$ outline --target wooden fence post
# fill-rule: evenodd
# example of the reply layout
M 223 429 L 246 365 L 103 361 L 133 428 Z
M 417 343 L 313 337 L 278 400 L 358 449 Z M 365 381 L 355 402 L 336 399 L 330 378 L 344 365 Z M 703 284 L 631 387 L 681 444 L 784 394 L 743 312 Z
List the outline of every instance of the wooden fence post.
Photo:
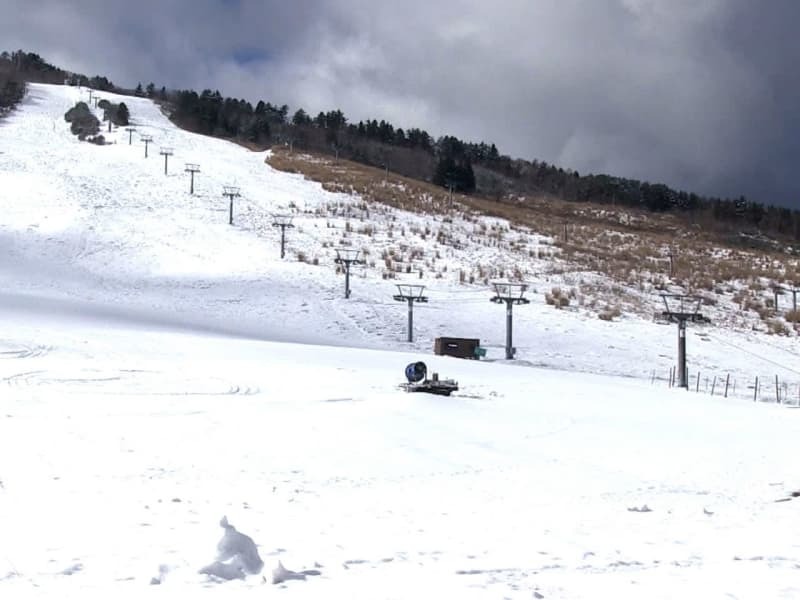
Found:
M 755 379 L 754 392 L 754 397 L 753 401 L 755 402 L 757 401 L 758 387 L 758 377 L 757 375 Z
M 716 374 L 713 378 L 711 392 L 712 397 L 714 395 L 716 380 Z
M 777 373 L 775 377 L 776 397 L 776 401 L 779 405 L 781 402 L 780 398 L 779 385 L 779 381 Z
M 728 389 L 730 377 L 730 373 L 726 374 L 726 379 L 724 396 L 726 399 L 728 395 Z
M 700 375 L 701 375 L 699 370 L 697 376 L 696 389 L 696 393 L 699 392 Z

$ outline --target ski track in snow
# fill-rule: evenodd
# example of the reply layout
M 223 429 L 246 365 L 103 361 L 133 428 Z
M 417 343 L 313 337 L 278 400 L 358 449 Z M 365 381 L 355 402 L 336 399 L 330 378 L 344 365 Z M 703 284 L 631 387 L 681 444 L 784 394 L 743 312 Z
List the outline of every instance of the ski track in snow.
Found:
M 429 281 L 432 303 L 415 309 L 416 343 L 405 344 L 406 305 L 390 300 L 395 287 L 366 269 L 351 275 L 352 298 L 344 301 L 343 277 L 333 273 L 331 248 L 321 246 L 319 223 L 301 213 L 289 247 L 319 254 L 319 267 L 277 258 L 278 234 L 267 217 L 295 203 L 308 212 L 328 202 L 355 203 L 294 175 L 276 173 L 263 163 L 265 155 L 178 130 L 147 100 L 125 97 L 139 132 L 157 136 L 146 161 L 141 146 L 128 147 L 126 131 L 105 134 L 113 144 L 99 149 L 71 137 L 61 115 L 82 95 L 78 89 L 33 85 L 22 107 L 0 124 L 0 198 L 5 210 L 0 229 L 0 589 L 2 597 L 138 597 L 154 577 L 173 595 L 244 597 L 273 592 L 269 574 L 279 561 L 291 570 L 317 569 L 322 574 L 274 586 L 285 597 L 436 598 L 790 598 L 800 596 L 796 501 L 775 503 L 800 487 L 793 459 L 800 434 L 800 411 L 750 401 L 743 379 L 736 399 L 689 394 L 648 383 L 651 369 L 669 369 L 676 331 L 632 318 L 611 324 L 545 306 L 540 300 L 515 310 L 516 365 L 502 361 L 502 311 L 487 301 L 491 294 L 439 280 Z M 222 515 L 255 540 L 266 563 L 263 574 L 221 584 L 197 573 L 213 560 Z M 459 380 L 462 389 L 448 399 L 398 391 L 405 364 L 423 358 L 432 371 Z M 752 370 L 753 356 L 739 355 L 690 330 L 691 368 Z M 480 337 L 491 353 L 487 361 L 465 361 L 429 355 L 433 337 L 446 334 Z M 736 333 L 725 339 L 782 364 L 799 354 L 796 342 Z M 231 182 L 243 188 L 235 226 L 230 228 L 220 187 Z M 189 196 L 182 161 L 201 163 L 195 196 Z M 175 147 L 166 178 L 158 146 Z
M 41 356 L 50 351 L 49 347 L 41 345 L 30 345 L 20 344 L 10 340 L 0 340 L 0 360 L 6 359 L 33 358 Z

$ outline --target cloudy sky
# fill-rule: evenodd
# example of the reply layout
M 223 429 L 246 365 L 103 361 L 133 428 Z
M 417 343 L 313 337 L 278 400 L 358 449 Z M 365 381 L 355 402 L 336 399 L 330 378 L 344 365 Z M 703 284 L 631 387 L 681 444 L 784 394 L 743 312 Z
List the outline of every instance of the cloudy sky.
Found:
M 791 0 L 395 0 L 0 0 L 2 49 L 35 51 L 52 63 L 81 73 L 106 75 L 119 85 L 153 82 L 171 88 L 218 89 L 222 94 L 303 108 L 311 113 L 340 107 L 351 121 L 367 118 L 387 119 L 397 127 L 423 127 L 435 136 L 451 134 L 466 140 L 495 142 L 504 154 L 552 163 L 584 172 L 602 172 L 660 182 L 705 194 L 737 196 L 800 208 L 800 177 L 793 172 L 800 159 L 800 42 L 794 31 L 800 21 L 800 1 Z

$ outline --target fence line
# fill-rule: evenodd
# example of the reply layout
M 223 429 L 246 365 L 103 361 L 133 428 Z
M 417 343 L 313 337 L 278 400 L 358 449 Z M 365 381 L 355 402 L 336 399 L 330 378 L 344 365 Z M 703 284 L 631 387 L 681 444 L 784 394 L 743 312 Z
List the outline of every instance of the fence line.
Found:
M 776 374 L 765 375 L 761 374 L 747 376 L 728 371 L 701 371 L 691 372 L 687 371 L 688 391 L 692 393 L 702 393 L 719 397 L 745 399 L 754 402 L 763 402 L 800 407 L 800 381 L 793 381 L 782 379 Z M 658 384 L 666 384 L 670 389 L 677 386 L 676 376 L 677 368 L 673 366 L 668 370 L 660 373 L 653 369 L 650 379 L 652 385 Z

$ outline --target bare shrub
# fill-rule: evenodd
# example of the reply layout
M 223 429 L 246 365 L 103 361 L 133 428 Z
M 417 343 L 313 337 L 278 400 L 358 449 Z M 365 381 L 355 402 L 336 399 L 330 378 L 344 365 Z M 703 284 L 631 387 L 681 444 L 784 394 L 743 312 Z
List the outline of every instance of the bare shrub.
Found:
M 717 298 L 713 296 L 708 294 L 705 294 L 701 296 L 701 301 L 703 305 L 708 306 L 713 306 L 717 305 Z
M 613 306 L 606 305 L 606 307 L 598 314 L 598 318 L 605 321 L 611 321 L 615 318 L 621 316 L 621 309 L 617 306 Z
M 775 335 L 789 335 L 791 331 L 789 327 L 782 320 L 776 319 L 769 319 L 767 322 L 768 333 Z
M 747 296 L 747 290 L 738 289 L 734 294 L 732 299 L 744 309 L 744 302 Z
M 788 312 L 783 316 L 787 322 L 794 323 L 800 323 L 800 310 L 793 310 Z
M 570 296 L 563 292 L 560 287 L 553 287 L 549 293 L 545 293 L 545 300 L 547 304 L 559 309 L 570 305 Z M 573 291 L 573 298 L 574 296 L 574 289 Z
M 745 297 L 742 303 L 742 308 L 745 310 L 752 310 L 757 312 L 765 307 L 763 304 L 758 298 L 750 297 Z
M 715 283 L 713 279 L 707 277 L 695 278 L 694 284 L 697 289 L 702 289 L 710 291 L 714 288 Z

